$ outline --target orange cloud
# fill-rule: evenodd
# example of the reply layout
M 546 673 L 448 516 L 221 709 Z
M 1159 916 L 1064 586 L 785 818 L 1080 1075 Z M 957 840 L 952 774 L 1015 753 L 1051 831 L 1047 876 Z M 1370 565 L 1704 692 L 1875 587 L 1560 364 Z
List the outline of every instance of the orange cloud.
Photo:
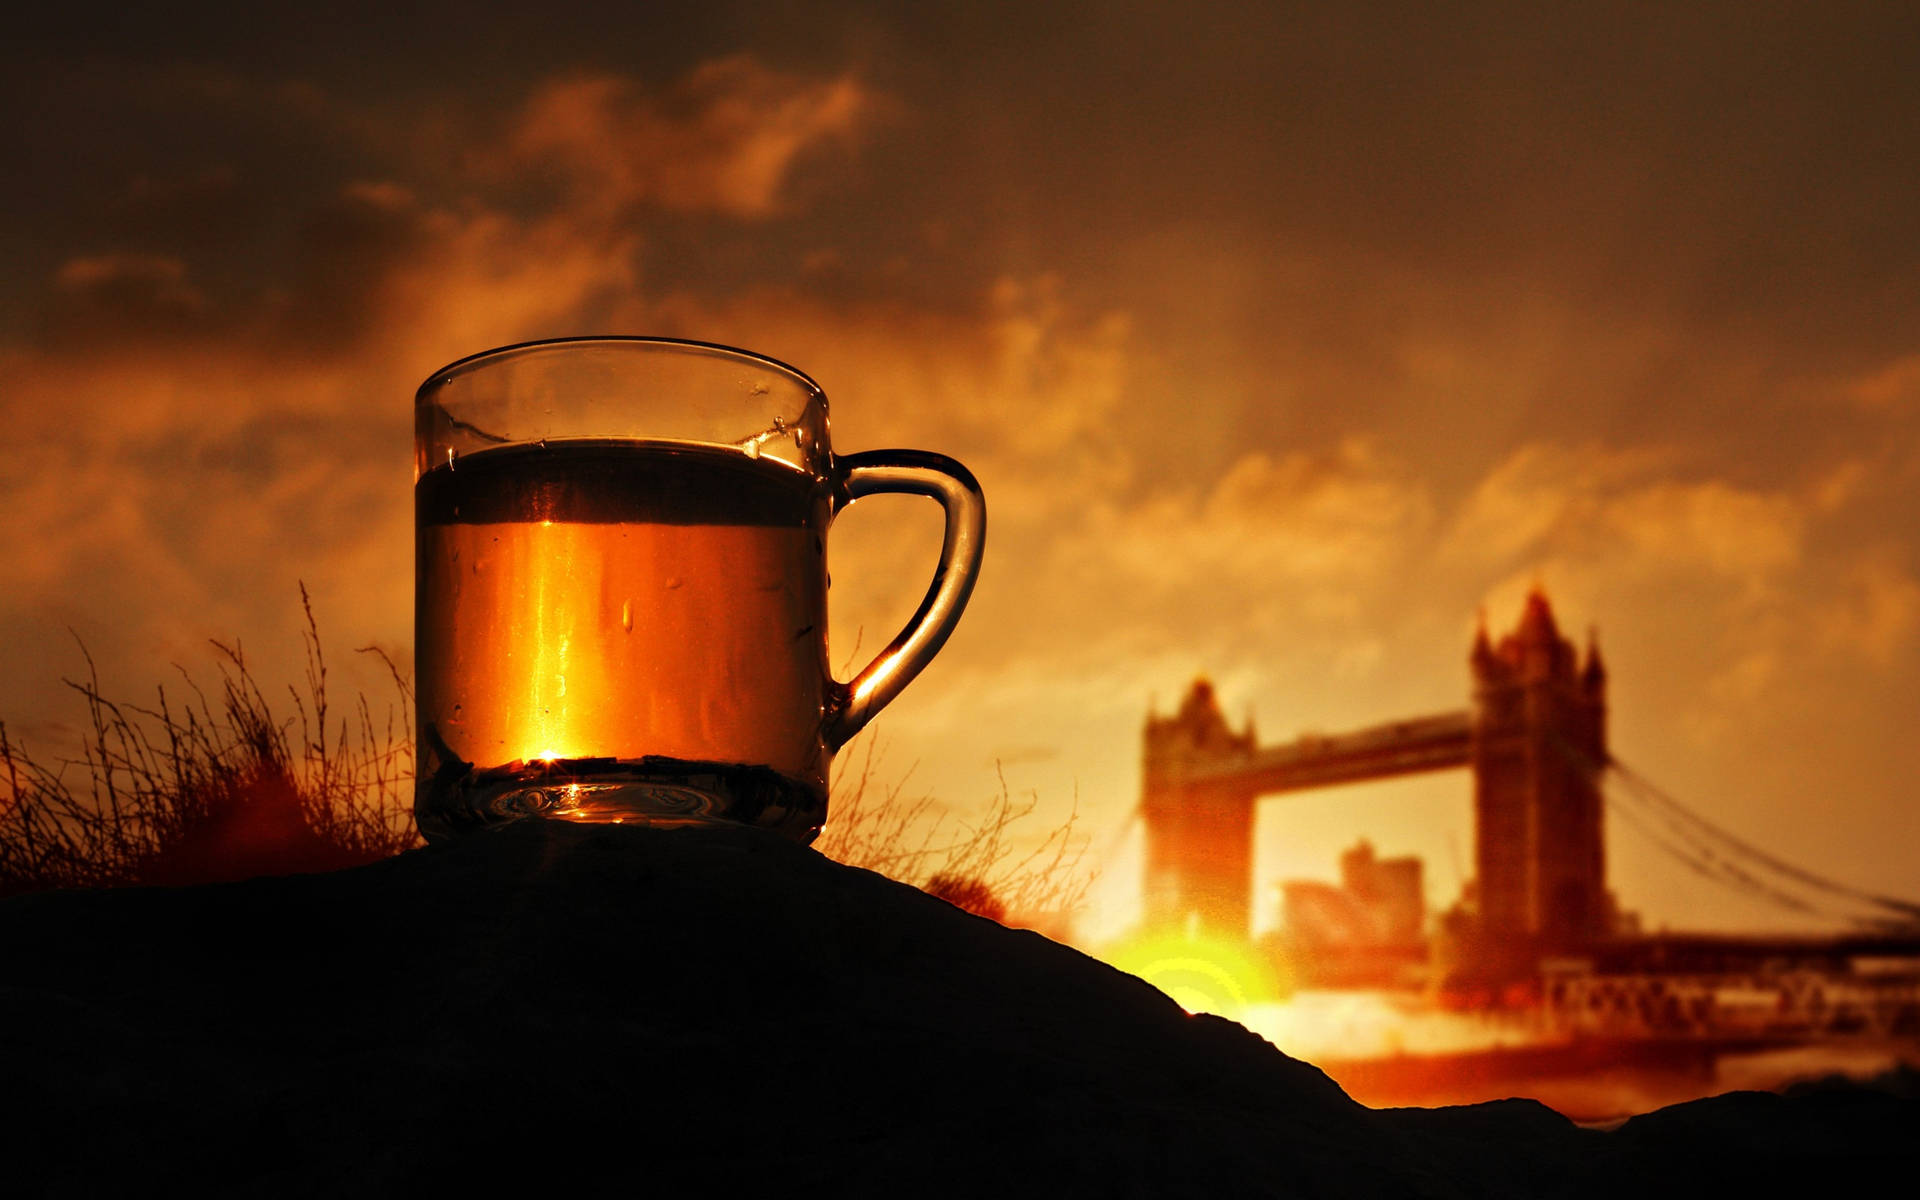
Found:
M 1533 443 L 1519 448 L 1478 483 L 1453 520 L 1440 549 L 1443 557 L 1491 566 L 1523 559 L 1602 561 L 1609 573 L 1701 569 L 1759 587 L 1799 564 L 1810 519 L 1819 508 L 1842 502 L 1830 485 L 1804 496 L 1792 490 L 1757 490 L 1716 478 L 1678 479 L 1673 455 L 1655 450 Z
M 1819 648 L 1857 656 L 1882 669 L 1893 668 L 1900 654 L 1911 647 L 1920 631 L 1920 581 L 1899 566 L 1889 546 L 1857 558 L 1839 577 L 1835 595 L 1819 608 L 1812 626 Z
M 1863 409 L 1885 411 L 1913 405 L 1920 396 L 1920 354 L 1902 356 L 1854 381 L 1847 390 L 1849 397 Z
M 183 332 L 192 326 L 208 307 L 204 293 L 190 281 L 186 263 L 178 257 L 157 254 L 115 253 L 70 258 L 59 266 L 52 279 L 56 295 L 47 312 L 49 334 L 68 341 Z
M 1135 461 L 1125 442 L 1137 422 L 1122 410 L 1136 351 L 1130 318 L 1122 311 L 1083 313 L 1061 302 L 1059 280 L 1000 278 L 984 291 L 936 307 L 885 297 L 833 301 L 794 287 L 755 287 L 718 300 L 681 292 L 655 297 L 636 295 L 612 312 L 613 326 L 737 344 L 793 362 L 822 383 L 833 407 L 836 446 L 849 450 L 885 445 L 921 446 L 961 457 L 994 488 L 996 529 L 1003 520 L 1045 522 L 1090 492 L 1099 495 L 1127 480 Z
M 1058 550 L 1094 595 L 1130 597 L 1127 609 L 1149 625 L 1165 625 L 1173 637 L 1262 629 L 1273 632 L 1352 625 L 1363 604 L 1424 542 L 1435 516 L 1426 485 L 1363 438 L 1351 438 L 1327 452 L 1249 453 L 1232 462 L 1216 482 L 1203 492 L 1159 486 L 1134 500 L 1108 495 L 1095 503 L 1079 537 Z
M 716 212 L 742 219 L 762 219 L 781 211 L 796 167 L 805 155 L 827 144 L 848 144 L 869 126 L 878 108 L 876 95 L 851 76 L 812 80 L 769 69 L 747 54 L 704 62 L 661 93 L 649 93 L 632 79 L 611 75 L 584 75 L 552 81 L 538 89 L 525 105 L 508 136 L 505 151 L 486 164 L 492 171 L 510 175 L 549 175 L 566 188 L 571 206 L 615 213 L 640 203 L 678 212 Z

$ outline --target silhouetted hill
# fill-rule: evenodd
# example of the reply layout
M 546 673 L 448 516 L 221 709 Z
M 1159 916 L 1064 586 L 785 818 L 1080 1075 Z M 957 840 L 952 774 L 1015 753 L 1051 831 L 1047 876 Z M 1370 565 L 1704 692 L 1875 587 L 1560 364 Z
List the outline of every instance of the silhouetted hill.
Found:
M 265 1195 L 393 1194 L 449 1185 L 600 1193 L 1141 1196 L 1513 1196 L 1655 1194 L 1852 1172 L 1864 1158 L 1909 1171 L 1916 1165 L 1914 1100 L 1850 1087 L 1719 1098 L 1639 1118 L 1612 1134 L 1583 1130 L 1523 1100 L 1453 1110 L 1365 1110 L 1320 1073 L 1225 1020 L 1188 1016 L 1149 986 L 1031 933 L 1006 930 L 917 891 L 753 831 L 526 825 L 339 873 L 190 888 L 47 894 L 0 902 L 0 1056 L 13 1117 L 2 1125 L 12 1194 L 86 1195 L 133 1191 Z

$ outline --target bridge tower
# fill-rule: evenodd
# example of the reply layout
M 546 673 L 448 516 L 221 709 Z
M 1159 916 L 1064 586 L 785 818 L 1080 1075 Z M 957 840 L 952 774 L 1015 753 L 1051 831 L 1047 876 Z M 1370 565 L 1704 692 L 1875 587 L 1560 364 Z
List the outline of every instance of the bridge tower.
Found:
M 1537 587 L 1528 597 L 1517 628 L 1494 646 L 1482 622 L 1470 654 L 1473 683 L 1471 767 L 1473 771 L 1479 932 L 1489 945 L 1548 953 L 1574 949 L 1605 932 L 1609 919 L 1599 772 L 1608 760 L 1606 729 L 1606 672 L 1592 640 L 1582 663 L 1571 641 L 1561 635 L 1544 594 Z
M 1232 730 L 1221 710 L 1210 682 L 1197 678 L 1176 711 L 1166 718 L 1150 712 L 1145 726 L 1142 801 L 1146 843 L 1145 916 L 1150 929 L 1187 930 L 1197 925 L 1216 934 L 1245 938 L 1249 926 L 1253 859 L 1252 840 L 1256 792 L 1250 785 L 1231 778 L 1199 780 L 1195 776 L 1252 759 L 1257 745 L 1251 718 L 1243 731 Z

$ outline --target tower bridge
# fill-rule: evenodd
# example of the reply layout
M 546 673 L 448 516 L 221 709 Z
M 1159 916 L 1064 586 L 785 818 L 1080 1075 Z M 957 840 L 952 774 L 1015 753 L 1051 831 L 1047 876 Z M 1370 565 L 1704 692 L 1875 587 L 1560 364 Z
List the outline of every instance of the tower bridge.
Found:
M 1851 1033 L 1910 1039 L 1920 1035 L 1920 903 L 1882 895 L 1805 870 L 1768 855 L 1667 795 L 1612 757 L 1607 740 L 1607 673 L 1592 639 L 1582 654 L 1560 631 L 1544 594 L 1534 590 L 1515 628 L 1495 644 L 1482 622 L 1468 655 L 1472 688 L 1468 707 L 1262 747 L 1251 724 L 1230 726 L 1209 683 L 1197 680 L 1172 715 L 1149 714 L 1144 733 L 1145 914 L 1149 927 L 1247 940 L 1250 922 L 1255 804 L 1264 796 L 1434 771 L 1466 769 L 1472 774 L 1475 880 L 1432 947 L 1392 945 L 1393 953 L 1429 953 L 1436 985 L 1514 997 L 1556 1035 L 1692 1040 L 1703 1045 L 1784 1044 Z M 1629 934 L 1621 930 L 1607 886 L 1604 816 L 1610 801 L 1620 817 L 1696 873 L 1807 915 L 1844 916 L 1852 929 L 1839 934 Z M 1353 852 L 1372 864 L 1370 846 Z M 1337 964 L 1338 944 L 1323 951 Z
M 1246 936 L 1251 910 L 1253 807 L 1261 796 L 1432 771 L 1468 768 L 1473 776 L 1479 926 L 1489 940 L 1550 954 L 1585 945 L 1605 932 L 1608 921 L 1600 773 L 1606 763 L 1606 672 L 1595 644 L 1582 655 L 1560 632 L 1545 595 L 1536 589 L 1528 598 L 1517 628 L 1495 644 L 1482 624 L 1470 652 L 1472 703 L 1463 710 L 1393 721 L 1333 736 L 1306 735 L 1285 744 L 1260 747 L 1250 723 L 1238 732 L 1228 725 L 1209 683 L 1197 681 L 1172 716 L 1150 716 L 1145 729 L 1142 810 L 1146 831 L 1146 915 L 1158 927 L 1199 924 L 1230 936 Z

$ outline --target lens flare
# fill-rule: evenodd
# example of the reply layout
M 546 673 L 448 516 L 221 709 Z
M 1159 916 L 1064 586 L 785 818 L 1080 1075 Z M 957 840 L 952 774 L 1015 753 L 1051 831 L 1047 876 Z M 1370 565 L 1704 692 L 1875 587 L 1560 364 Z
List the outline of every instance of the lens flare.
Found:
M 1116 968 L 1134 974 L 1166 994 L 1190 1014 L 1207 1013 L 1238 1021 L 1251 1005 L 1269 1003 L 1279 998 L 1285 990 L 1280 965 L 1247 942 L 1203 936 L 1162 935 L 1143 938 L 1108 948 L 1098 956 Z

